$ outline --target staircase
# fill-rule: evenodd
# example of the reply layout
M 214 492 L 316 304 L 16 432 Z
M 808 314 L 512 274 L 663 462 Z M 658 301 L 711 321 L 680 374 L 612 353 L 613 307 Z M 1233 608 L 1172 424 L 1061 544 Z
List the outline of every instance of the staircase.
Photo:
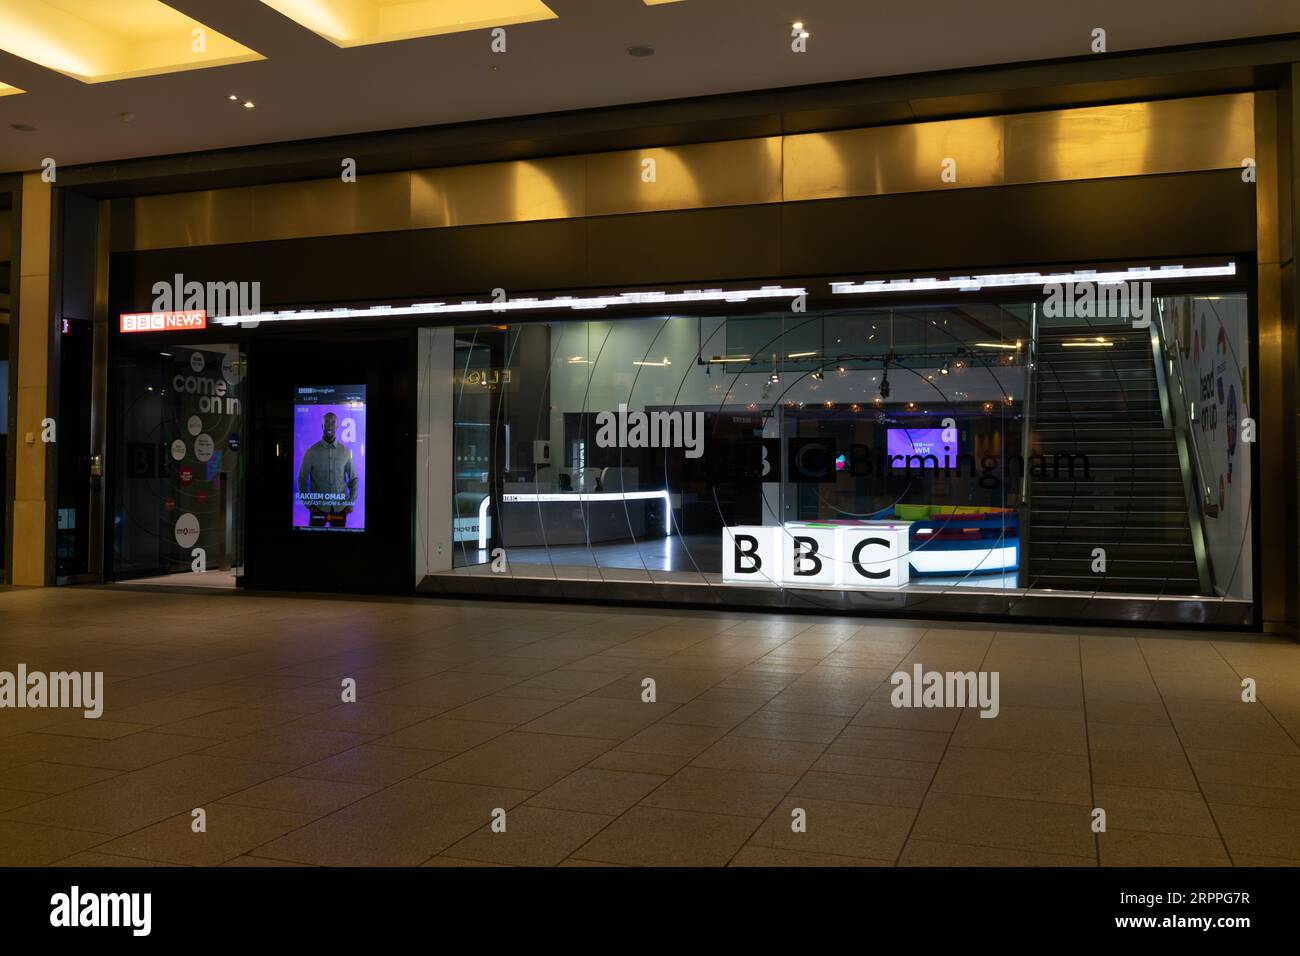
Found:
M 1031 455 L 1043 455 L 1045 476 L 1028 478 L 1029 524 L 1028 574 L 1030 587 L 1086 591 L 1176 594 L 1202 593 L 1175 436 L 1164 420 L 1150 334 L 1129 325 L 1039 329 L 1034 387 L 1034 424 L 1029 443 Z M 1080 457 L 1072 477 L 1065 457 L 1053 473 L 1054 455 L 1087 455 L 1089 481 Z M 1093 549 L 1101 547 L 1106 553 L 1106 572 L 1093 573 Z M 1100 339 L 1112 344 L 1095 348 L 1066 345 Z

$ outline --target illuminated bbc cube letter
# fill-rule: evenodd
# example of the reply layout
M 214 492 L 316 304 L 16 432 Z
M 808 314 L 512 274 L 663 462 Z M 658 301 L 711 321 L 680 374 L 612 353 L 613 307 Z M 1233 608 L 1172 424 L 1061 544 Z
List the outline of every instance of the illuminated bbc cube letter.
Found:
M 907 555 L 909 550 L 909 534 L 907 525 L 846 528 L 839 529 L 839 582 L 842 587 L 854 589 L 876 587 L 896 588 L 907 584 L 910 578 L 910 569 Z
M 723 529 L 722 549 L 723 553 L 723 582 L 728 583 L 759 585 L 779 584 L 781 576 L 781 560 L 778 548 L 778 538 L 782 536 L 782 529 L 775 526 L 737 526 Z
M 836 585 L 837 561 L 836 546 L 838 530 L 833 528 L 818 528 L 796 523 L 786 524 L 782 532 L 779 543 L 782 553 L 782 583 L 789 587 L 812 586 L 832 586 Z

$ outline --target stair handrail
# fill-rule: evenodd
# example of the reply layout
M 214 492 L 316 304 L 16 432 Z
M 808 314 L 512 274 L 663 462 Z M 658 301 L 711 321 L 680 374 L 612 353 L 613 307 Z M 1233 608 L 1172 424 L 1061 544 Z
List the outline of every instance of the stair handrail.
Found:
M 1157 297 L 1149 330 L 1155 361 L 1158 389 L 1163 419 L 1175 437 L 1186 498 L 1193 509 L 1189 515 L 1189 526 L 1202 592 L 1213 594 L 1213 575 L 1206 543 L 1204 518 L 1218 516 L 1219 510 L 1209 486 L 1192 415 L 1183 416 L 1183 396 L 1187 395 L 1182 366 L 1171 345 L 1173 339 L 1168 333 L 1165 321 L 1163 300 Z M 1173 410 L 1176 398 L 1178 411 Z
M 1031 315 L 1028 341 L 1026 347 L 1021 457 L 1024 462 L 1029 462 L 1031 455 L 1031 440 L 1034 411 L 1034 392 L 1036 385 L 1038 322 L 1037 302 L 1030 303 Z M 1026 585 L 1033 586 L 1029 577 L 1030 515 L 1029 503 L 1030 497 L 1029 466 L 1022 468 L 1019 509 L 1020 513 L 1019 541 L 1020 551 L 1019 558 Z

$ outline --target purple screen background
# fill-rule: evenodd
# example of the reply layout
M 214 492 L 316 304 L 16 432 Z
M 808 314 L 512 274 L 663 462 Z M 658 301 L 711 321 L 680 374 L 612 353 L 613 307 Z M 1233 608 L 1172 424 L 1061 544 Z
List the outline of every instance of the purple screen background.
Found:
M 344 529 L 310 529 L 316 530 L 361 531 L 365 529 L 366 462 L 365 452 L 366 430 L 366 408 L 364 402 L 358 406 L 349 406 L 339 401 L 316 404 L 300 404 L 305 399 L 319 400 L 326 397 L 322 388 L 312 396 L 299 395 L 294 410 L 293 466 L 292 477 L 292 527 L 308 529 L 310 516 L 307 507 L 298 501 L 297 490 L 298 473 L 306 450 L 321 439 L 323 418 L 332 411 L 338 418 L 336 438 L 341 443 L 345 420 L 351 417 L 356 423 L 356 442 L 344 444 L 352 451 L 354 467 L 358 478 L 357 497 Z M 365 394 L 361 388 L 339 388 L 339 393 L 348 395 Z
M 958 451 L 957 442 L 944 442 L 941 429 L 887 429 L 887 454 L 907 456 L 914 455 L 934 455 L 942 466 L 945 454 L 955 458 Z M 949 451 L 944 451 L 945 444 L 949 446 Z

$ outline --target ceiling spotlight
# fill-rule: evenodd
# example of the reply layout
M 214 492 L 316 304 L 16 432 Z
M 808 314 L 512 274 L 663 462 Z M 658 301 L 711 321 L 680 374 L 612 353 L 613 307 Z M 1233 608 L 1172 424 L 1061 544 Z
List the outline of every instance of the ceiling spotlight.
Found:
M 769 384 L 778 384 L 780 380 L 778 373 L 772 372 L 769 377 Z
M 811 376 L 813 380 L 820 382 L 824 380 L 824 373 L 820 370 L 812 372 Z
M 824 407 L 831 409 L 835 407 L 833 402 L 828 401 L 824 403 Z
M 843 378 L 847 376 L 848 370 L 846 366 L 842 364 L 838 364 L 836 368 L 836 373 L 838 377 Z
M 945 362 L 938 370 L 939 374 L 945 376 L 949 374 L 949 363 Z
M 879 392 L 880 396 L 887 399 L 890 395 L 891 387 L 886 373 L 882 379 L 879 388 Z
M 251 109 L 255 108 L 255 104 L 251 101 L 244 101 L 242 105 L 247 109 Z
M 227 99 L 230 101 L 238 102 L 240 97 L 236 94 L 230 94 Z

